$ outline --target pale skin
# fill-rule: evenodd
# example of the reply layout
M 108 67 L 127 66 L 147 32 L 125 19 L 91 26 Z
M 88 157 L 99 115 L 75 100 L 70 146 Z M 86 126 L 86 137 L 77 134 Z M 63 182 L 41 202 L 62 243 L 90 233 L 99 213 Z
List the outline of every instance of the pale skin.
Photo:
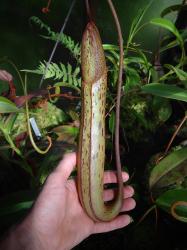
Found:
M 78 196 L 75 179 L 69 178 L 70 175 L 76 164 L 76 153 L 70 153 L 65 155 L 63 159 L 59 164 L 52 174 L 50 174 L 45 184 L 32 209 L 28 215 L 23 221 L 23 222 L 11 229 L 9 235 L 4 239 L 0 245 L 0 250 L 67 250 L 71 249 L 83 240 L 92 234 L 107 232 L 127 226 L 131 221 L 130 216 L 126 214 L 120 215 L 110 222 L 95 222 L 90 218 L 87 215 L 81 207 Z M 121 212 L 131 211 L 135 206 L 135 202 L 132 197 L 134 192 L 133 188 L 127 185 L 124 189 L 124 200 Z M 104 174 L 104 183 L 116 183 L 116 176 L 114 172 L 109 171 Z M 114 195 L 114 190 L 108 190 L 104 192 L 104 200 L 107 201 L 113 199 Z M 123 178 L 124 182 L 128 180 L 128 174 L 123 171 Z

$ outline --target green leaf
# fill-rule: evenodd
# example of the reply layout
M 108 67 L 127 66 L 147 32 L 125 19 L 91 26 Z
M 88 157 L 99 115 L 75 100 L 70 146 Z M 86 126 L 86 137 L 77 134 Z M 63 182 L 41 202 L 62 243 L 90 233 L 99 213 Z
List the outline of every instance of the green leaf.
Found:
M 74 70 L 72 67 L 68 62 L 67 66 L 62 63 L 57 64 L 52 62 L 47 67 L 47 63 L 45 60 L 44 62 L 40 62 L 40 63 L 37 69 L 33 70 L 24 69 L 23 71 L 36 74 L 43 75 L 45 74 L 45 79 L 52 78 L 56 80 L 60 80 L 63 81 L 63 82 L 76 87 L 80 87 L 81 86 L 80 67 L 76 67 Z
M 23 191 L 20 191 L 6 196 L 0 199 L 0 205 L 1 203 L 0 212 L 0 217 L 4 217 L 3 216 L 12 214 L 31 208 L 32 204 L 36 197 L 38 192 L 35 190 L 27 190 Z
M 144 64 L 144 59 L 141 57 L 136 56 L 132 57 L 128 56 L 130 57 L 125 58 L 124 61 L 125 64 L 135 63 L 138 64 Z
M 17 114 L 13 113 L 10 113 L 5 122 L 4 127 L 6 127 L 6 131 L 10 134 L 14 124 L 17 117 Z
M 172 5 L 164 9 L 161 13 L 161 17 L 165 17 L 164 16 L 171 13 L 172 12 L 179 11 L 181 8 L 181 4 L 175 4 L 177 5 Z
M 164 210 L 165 211 L 169 213 L 171 213 L 171 208 L 175 202 L 182 201 L 187 202 L 187 189 L 174 189 L 172 190 L 167 191 L 158 198 L 157 198 L 156 202 L 157 206 Z M 180 205 L 176 207 L 176 212 L 179 217 L 180 218 L 175 218 L 177 219 L 184 222 L 187 222 L 187 206 L 181 205 Z
M 119 51 L 119 47 L 115 45 L 111 44 L 103 44 L 103 49 L 107 51 L 107 50 L 111 51 L 111 50 L 115 51 Z
M 147 93 L 171 99 L 187 102 L 187 90 L 185 90 L 176 86 L 167 84 L 153 83 L 149 83 L 151 84 L 143 85 L 145 86 L 141 87 L 142 91 L 146 92 Z
M 178 179 L 181 179 L 186 176 L 185 175 L 184 171 L 186 170 L 187 162 L 187 148 L 182 148 L 182 149 L 175 151 L 171 153 L 162 160 L 155 166 L 151 172 L 149 179 L 149 184 L 150 188 L 152 188 L 156 185 L 158 186 L 162 185 L 160 183 L 167 182 L 168 185 L 173 183 L 170 182 L 177 182 Z M 165 178 L 167 179 L 163 181 L 163 177 L 169 174 L 170 174 L 170 176 Z M 177 168 L 177 172 L 173 173 L 173 175 L 171 171 L 174 171 L 175 168 Z
M 135 86 L 139 86 L 141 81 L 140 74 L 139 76 L 138 71 L 131 67 L 127 66 L 126 67 L 126 82 L 124 87 L 127 92 L 135 87 Z
M 183 40 L 178 30 L 174 24 L 169 20 L 164 18 L 155 18 L 151 20 L 150 19 L 150 23 L 164 28 L 168 30 L 174 34 L 178 40 L 178 41 L 182 48 L 183 46 Z
M 16 112 L 20 112 L 20 109 L 17 108 L 15 104 L 8 99 L 4 97 L 0 96 L 0 113 L 9 113 Z
M 57 41 L 57 40 L 66 48 L 70 51 L 73 56 L 77 61 L 79 64 L 80 62 L 80 47 L 79 43 L 75 43 L 75 42 L 71 37 L 66 35 L 63 33 L 60 34 L 51 30 L 49 26 L 44 23 L 43 22 L 43 21 L 38 18 L 39 17 L 34 16 L 30 18 L 31 21 L 38 25 L 41 29 L 45 29 L 47 31 L 48 35 L 49 36 L 40 36 L 46 39 L 49 39 L 53 41 Z
M 2 215 L 6 215 L 18 212 L 22 210 L 28 209 L 31 208 L 31 207 L 33 203 L 33 201 L 24 201 L 26 202 L 21 202 L 14 204 L 10 206 L 5 207 L 0 209 L 0 214 Z
M 165 68 L 166 67 L 173 71 L 181 81 L 186 81 L 187 79 L 187 73 L 181 69 L 172 65 L 168 64 L 165 64 Z
M 162 47 L 161 46 L 160 52 L 163 52 L 167 50 L 168 49 L 174 48 L 175 47 L 179 45 L 178 40 L 176 39 L 168 43 L 168 37 L 165 38 L 167 39 L 163 39 L 163 44 L 167 44 L 165 45 Z M 181 36 L 184 42 L 186 42 L 187 38 L 187 30 L 183 30 L 181 33 Z M 164 41 L 165 40 L 167 41 Z
M 127 42 L 127 47 L 129 47 L 129 45 L 132 41 L 137 33 L 140 29 L 141 27 L 140 25 L 147 11 L 152 4 L 153 2 L 153 0 L 151 0 L 143 9 L 139 9 L 138 14 L 134 17 L 132 22 L 131 25 L 129 33 L 129 36 Z

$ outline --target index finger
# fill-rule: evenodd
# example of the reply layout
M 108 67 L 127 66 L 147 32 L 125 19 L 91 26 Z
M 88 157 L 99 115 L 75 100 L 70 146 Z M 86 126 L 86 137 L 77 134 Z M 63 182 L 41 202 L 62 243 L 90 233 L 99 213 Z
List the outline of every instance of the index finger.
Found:
M 71 173 L 75 167 L 76 163 L 76 153 L 75 152 L 71 153 L 65 154 L 63 158 L 60 162 L 56 168 L 54 172 L 59 174 L 63 180 L 67 180 L 69 177 Z

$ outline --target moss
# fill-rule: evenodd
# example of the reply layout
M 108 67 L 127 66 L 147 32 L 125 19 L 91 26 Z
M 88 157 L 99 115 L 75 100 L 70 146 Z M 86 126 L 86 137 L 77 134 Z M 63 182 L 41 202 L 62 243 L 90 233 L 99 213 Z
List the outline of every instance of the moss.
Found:
M 46 102 L 43 107 L 39 108 L 30 109 L 29 114 L 30 112 L 30 117 L 34 117 L 38 126 L 39 129 L 42 134 L 42 135 L 46 134 L 47 130 L 60 124 L 61 124 L 67 120 L 67 117 L 63 110 L 62 110 L 58 108 L 54 105 L 49 102 Z M 19 134 L 27 131 L 26 117 L 24 113 L 20 113 L 17 117 L 13 126 L 12 133 L 12 137 L 14 138 L 19 135 Z

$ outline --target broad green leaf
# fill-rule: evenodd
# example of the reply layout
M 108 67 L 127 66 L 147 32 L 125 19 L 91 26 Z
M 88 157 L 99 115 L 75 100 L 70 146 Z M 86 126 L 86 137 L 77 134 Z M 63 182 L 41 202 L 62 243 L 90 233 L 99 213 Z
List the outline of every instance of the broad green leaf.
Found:
M 173 183 L 171 182 L 176 182 L 180 179 L 181 181 L 187 174 L 187 147 L 182 148 L 182 149 L 175 151 L 171 153 L 162 160 L 155 166 L 151 172 L 149 179 L 149 184 L 150 188 L 152 188 L 156 185 L 161 185 L 163 186 L 167 181 L 167 185 L 171 185 Z M 166 176 L 167 176 L 165 180 L 162 179 Z
M 186 81 L 187 79 L 187 73 L 181 69 L 177 67 L 173 67 L 175 66 L 169 64 L 165 64 L 165 68 L 166 67 L 173 71 L 181 81 Z
M 9 113 L 16 112 L 20 112 L 20 108 L 19 110 L 14 103 L 8 99 L 4 97 L 0 96 L 0 113 Z
M 150 19 L 150 23 L 164 28 L 168 30 L 174 34 L 178 40 L 182 48 L 183 46 L 183 40 L 178 30 L 174 24 L 169 20 L 164 18 L 155 18 L 151 20 Z
M 161 208 L 165 211 L 169 213 L 171 213 L 171 209 L 174 204 L 175 203 L 179 201 L 187 202 L 187 189 L 183 188 L 184 189 L 175 189 L 169 190 L 167 191 L 158 198 L 157 198 L 156 202 L 157 206 Z M 177 219 L 184 222 L 187 222 L 187 205 L 180 205 L 176 207 L 175 212 L 180 217 L 175 219 Z
M 173 85 L 165 84 L 155 83 L 152 83 L 145 85 L 141 88 L 144 92 L 155 95 L 162 97 L 163 97 L 176 100 L 187 102 L 187 90 L 183 89 Z

